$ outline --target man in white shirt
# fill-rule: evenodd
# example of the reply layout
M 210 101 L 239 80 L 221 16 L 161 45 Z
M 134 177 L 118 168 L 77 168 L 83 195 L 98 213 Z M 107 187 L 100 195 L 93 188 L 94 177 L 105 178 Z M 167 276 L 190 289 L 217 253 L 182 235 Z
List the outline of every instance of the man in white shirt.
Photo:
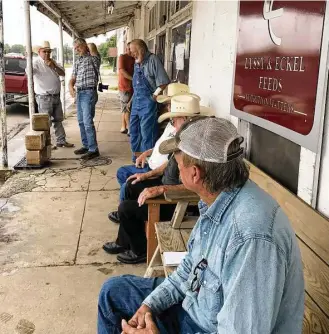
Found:
M 56 140 L 56 147 L 73 147 L 74 145 L 66 141 L 66 134 L 62 122 L 64 118 L 60 96 L 60 91 L 61 85 L 59 77 L 61 76 L 65 76 L 65 70 L 52 59 L 50 57 L 52 50 L 48 41 L 45 41 L 42 46 L 34 46 L 33 51 L 39 55 L 33 62 L 33 72 L 34 88 L 36 96 L 36 101 L 38 105 L 38 109 L 39 113 L 45 113 L 49 115 L 50 119 L 54 125 Z

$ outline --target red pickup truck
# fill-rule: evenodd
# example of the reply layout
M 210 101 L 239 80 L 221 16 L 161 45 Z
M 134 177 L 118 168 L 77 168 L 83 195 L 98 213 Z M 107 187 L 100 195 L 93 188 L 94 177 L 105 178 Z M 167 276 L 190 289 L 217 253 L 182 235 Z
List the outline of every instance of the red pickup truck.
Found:
M 8 54 L 4 56 L 5 66 L 5 79 L 6 99 L 7 103 L 28 103 L 28 91 L 27 76 L 25 72 L 26 64 L 26 59 L 24 56 L 15 54 Z

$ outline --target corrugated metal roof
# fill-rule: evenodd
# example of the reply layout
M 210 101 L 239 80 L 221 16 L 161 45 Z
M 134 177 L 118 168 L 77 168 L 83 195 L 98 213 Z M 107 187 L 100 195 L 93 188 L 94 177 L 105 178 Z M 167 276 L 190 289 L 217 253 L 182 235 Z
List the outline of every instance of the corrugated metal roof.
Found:
M 63 1 L 35 1 L 34 4 L 38 10 L 55 22 L 58 23 L 58 14 L 62 15 L 65 30 L 71 34 L 72 30 L 81 37 L 86 38 L 105 33 L 127 25 L 129 21 L 134 15 L 135 9 L 141 6 L 140 1 L 112 1 L 114 3 L 114 8 L 112 14 L 108 14 L 108 5 L 112 2 L 110 1 L 83 1 L 65 0 Z

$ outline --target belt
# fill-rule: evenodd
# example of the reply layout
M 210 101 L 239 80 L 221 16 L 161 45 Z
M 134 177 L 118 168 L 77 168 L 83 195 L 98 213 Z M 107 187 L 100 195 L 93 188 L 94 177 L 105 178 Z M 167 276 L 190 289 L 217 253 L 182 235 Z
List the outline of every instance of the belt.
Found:
M 56 94 L 52 94 L 46 93 L 48 94 L 36 94 L 36 96 L 41 96 L 39 97 L 45 96 L 49 96 L 56 97 L 60 96 L 60 93 Z
M 91 90 L 95 90 L 98 88 L 96 87 L 77 87 L 77 91 L 80 92 L 78 91 Z

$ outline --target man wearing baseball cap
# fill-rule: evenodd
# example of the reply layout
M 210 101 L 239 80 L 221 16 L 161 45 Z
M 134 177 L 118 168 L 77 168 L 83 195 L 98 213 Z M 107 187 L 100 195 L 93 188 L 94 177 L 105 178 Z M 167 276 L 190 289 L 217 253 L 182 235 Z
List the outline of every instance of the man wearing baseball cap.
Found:
M 132 276 L 127 276 L 112 278 L 105 283 L 100 294 L 98 321 L 98 334 L 121 332 L 126 333 L 240 333 L 281 333 L 298 334 L 302 332 L 304 305 L 304 285 L 301 258 L 295 235 L 286 216 L 278 204 L 269 195 L 248 179 L 249 171 L 243 159 L 242 140 L 233 124 L 223 119 L 209 118 L 185 123 L 174 139 L 164 142 L 160 149 L 163 153 L 174 152 L 179 167 L 181 179 L 185 187 L 197 193 L 201 199 L 199 205 L 200 217 L 190 236 L 187 254 L 175 272 L 166 279 L 158 278 L 149 279 Z

